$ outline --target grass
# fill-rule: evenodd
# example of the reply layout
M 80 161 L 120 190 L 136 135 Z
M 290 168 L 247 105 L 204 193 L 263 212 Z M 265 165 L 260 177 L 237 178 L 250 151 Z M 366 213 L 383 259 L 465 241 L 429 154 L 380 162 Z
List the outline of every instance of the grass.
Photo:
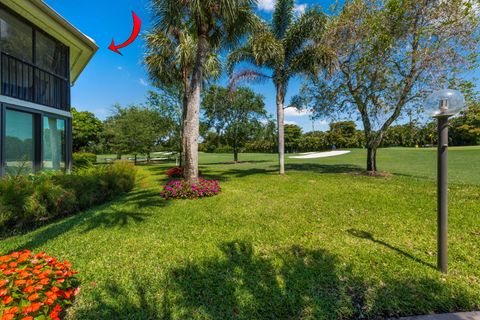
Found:
M 232 155 L 201 154 L 201 170 L 206 176 L 220 179 L 224 191 L 219 196 L 193 201 L 164 201 L 158 195 L 168 164 L 140 167 L 141 178 L 135 191 L 111 203 L 50 225 L 28 234 L 7 239 L 0 244 L 1 253 L 24 248 L 47 253 L 71 261 L 80 273 L 82 293 L 67 316 L 71 319 L 355 319 L 480 309 L 480 148 L 450 148 L 450 273 L 444 276 L 435 270 L 436 230 L 435 149 L 380 149 L 379 169 L 395 173 L 392 178 L 375 178 L 351 174 L 363 166 L 365 152 L 360 149 L 342 157 L 304 160 L 287 159 L 287 176 L 276 175 L 276 156 L 264 154 L 241 154 L 239 164 L 232 164 Z

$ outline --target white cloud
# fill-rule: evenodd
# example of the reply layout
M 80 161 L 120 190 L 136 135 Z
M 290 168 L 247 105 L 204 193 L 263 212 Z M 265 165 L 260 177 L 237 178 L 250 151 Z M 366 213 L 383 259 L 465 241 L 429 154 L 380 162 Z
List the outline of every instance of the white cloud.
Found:
M 275 6 L 276 0 L 258 0 L 258 6 L 259 10 L 268 11 L 266 12 L 271 12 L 274 10 Z M 307 4 L 295 4 L 294 9 L 295 13 L 298 14 L 303 14 L 307 8 Z
M 312 112 L 310 110 L 302 109 L 304 110 L 299 110 L 295 108 L 291 107 L 287 107 L 289 108 L 286 108 L 284 113 L 285 113 L 286 116 L 306 116 L 311 115 Z
M 284 124 L 297 125 L 297 122 L 293 121 L 286 120 L 285 119 Z
M 140 77 L 139 82 L 142 86 L 148 86 L 148 83 L 142 78 L 141 79 Z
M 300 14 L 300 15 L 304 13 L 305 13 L 307 6 L 307 4 L 297 4 L 299 5 L 295 5 L 294 8 L 295 13 Z
M 267 11 L 269 12 L 274 10 L 275 2 L 277 1 L 273 0 L 259 0 L 258 3 L 258 8 L 261 10 Z

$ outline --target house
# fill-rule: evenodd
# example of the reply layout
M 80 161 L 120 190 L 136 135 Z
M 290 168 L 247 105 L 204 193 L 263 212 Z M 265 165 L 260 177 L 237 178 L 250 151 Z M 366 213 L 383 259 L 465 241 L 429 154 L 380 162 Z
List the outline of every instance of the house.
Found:
M 44 169 L 67 170 L 71 169 L 72 147 L 72 129 L 70 95 L 71 88 L 98 48 L 93 40 L 82 33 L 41 0 L 1 0 L 0 5 L 0 174 L 24 172 L 37 172 Z

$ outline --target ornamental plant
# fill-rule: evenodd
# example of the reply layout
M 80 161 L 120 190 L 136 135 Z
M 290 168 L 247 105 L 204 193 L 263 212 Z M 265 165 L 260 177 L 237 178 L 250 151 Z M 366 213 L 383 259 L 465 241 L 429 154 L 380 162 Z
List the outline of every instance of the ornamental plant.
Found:
M 68 261 L 60 262 L 55 258 L 49 256 L 42 252 L 34 255 L 30 251 L 26 250 L 21 252 L 16 252 L 0 257 L 0 312 L 2 320 L 19 319 L 31 320 L 36 319 L 46 319 L 59 320 L 65 309 L 72 304 L 74 298 L 80 291 L 79 283 L 76 277 L 77 272 L 71 269 L 71 265 Z
M 160 196 L 166 199 L 192 199 L 204 197 L 208 197 L 216 195 L 221 192 L 221 188 L 217 180 L 210 180 L 199 178 L 198 183 L 191 184 L 183 180 L 173 180 L 164 185 L 163 190 L 160 194 Z
M 182 178 L 183 176 L 183 168 L 181 167 L 174 167 L 167 170 L 166 175 L 170 178 Z

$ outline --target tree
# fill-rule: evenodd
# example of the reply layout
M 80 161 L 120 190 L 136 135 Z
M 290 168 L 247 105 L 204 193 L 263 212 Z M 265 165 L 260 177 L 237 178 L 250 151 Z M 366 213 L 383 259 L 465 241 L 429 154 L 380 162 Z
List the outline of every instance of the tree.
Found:
M 339 148 L 343 148 L 356 147 L 357 145 L 357 134 L 356 125 L 354 121 L 343 121 L 339 122 L 335 122 L 330 124 L 330 129 L 327 134 L 327 139 L 331 147 L 334 145 Z
M 182 141 L 184 124 L 190 86 L 190 80 L 195 64 L 195 53 L 197 45 L 197 41 L 195 36 L 191 31 L 187 29 L 187 25 L 181 23 L 175 28 L 171 28 L 165 31 L 162 28 L 158 27 L 147 33 L 145 37 L 147 49 L 144 60 L 149 76 L 153 83 L 160 91 L 154 95 L 150 94 L 149 101 L 157 104 L 162 102 L 163 107 L 167 105 L 176 109 L 172 115 L 176 120 L 178 124 L 179 143 L 181 156 L 180 166 L 182 165 L 185 153 L 185 149 Z M 204 76 L 205 80 L 216 79 L 220 75 L 221 65 L 218 56 L 215 52 L 210 52 L 206 59 L 204 70 Z
M 136 163 L 138 153 L 145 155 L 149 158 L 150 154 L 154 149 L 164 139 L 168 132 L 167 128 L 164 124 L 169 122 L 170 118 L 162 117 L 158 111 L 139 106 L 122 107 L 116 104 L 114 114 L 105 120 L 105 131 L 111 138 L 110 143 L 112 150 L 119 154 L 134 154 Z
M 254 0 L 204 0 L 200 1 L 188 0 L 152 0 L 155 19 L 156 28 L 167 34 L 173 33 L 177 30 L 188 30 L 195 42 L 195 47 L 193 58 L 194 63 L 187 81 L 185 100 L 183 138 L 183 144 L 185 151 L 184 174 L 187 181 L 191 183 L 198 181 L 198 144 L 200 121 L 200 104 L 202 87 L 208 56 L 217 52 L 221 49 L 236 44 L 244 34 L 252 29 L 257 24 L 257 18 L 253 11 Z
M 268 24 L 264 23 L 262 27 L 252 33 L 245 44 L 230 53 L 228 57 L 228 65 L 229 73 L 232 74 L 234 67 L 238 64 L 245 62 L 252 64 L 256 67 L 270 70 L 271 74 L 267 74 L 255 69 L 247 69 L 236 73 L 231 76 L 231 81 L 233 86 L 241 80 L 253 80 L 272 79 L 276 90 L 277 122 L 278 138 L 279 170 L 280 174 L 284 174 L 284 151 L 285 147 L 284 126 L 284 104 L 289 82 L 292 77 L 301 74 L 316 74 L 321 67 L 330 68 L 330 56 L 322 44 L 322 38 L 327 18 L 318 8 L 311 9 L 299 17 L 294 16 L 294 0 L 277 0 L 275 6 L 272 23 Z
M 286 124 L 285 127 L 285 147 L 287 151 L 293 153 L 298 151 L 299 147 L 299 143 L 302 136 L 302 130 L 298 125 L 292 124 Z
M 101 135 L 103 131 L 103 123 L 92 113 L 87 111 L 83 111 L 79 112 L 74 108 L 71 109 L 72 117 L 72 125 L 73 147 L 73 152 L 84 151 L 92 151 L 92 149 L 100 140 Z
M 225 137 L 228 144 L 233 147 L 234 157 L 234 161 L 238 163 L 238 157 L 239 149 L 244 146 L 255 129 L 260 125 L 260 121 L 266 117 L 265 105 L 263 100 L 263 96 L 256 94 L 250 89 L 246 88 L 238 88 L 233 92 L 226 88 L 216 86 L 212 86 L 206 93 L 203 100 L 204 114 L 209 127 L 215 129 L 217 133 L 221 133 Z
M 183 108 L 182 103 L 178 98 L 178 91 L 170 90 L 172 88 L 167 88 L 160 91 L 149 91 L 146 104 L 147 108 L 156 111 L 162 118 L 162 131 L 166 133 L 162 142 L 162 146 L 181 153 L 182 151 L 181 139 L 182 135 L 182 110 Z
M 325 37 L 325 44 L 335 52 L 336 69 L 327 80 L 322 76 L 310 80 L 302 90 L 301 98 L 294 99 L 295 104 L 314 109 L 316 117 L 327 117 L 333 114 L 358 114 L 363 124 L 368 151 L 366 169 L 370 171 L 377 171 L 376 153 L 387 129 L 398 119 L 409 111 L 420 107 L 424 97 L 435 85 L 440 86 L 450 78 L 456 77 L 461 72 L 474 66 L 478 41 L 478 19 L 471 0 L 451 0 L 447 1 L 431 0 L 353 0 L 345 3 L 339 15 L 333 18 Z

